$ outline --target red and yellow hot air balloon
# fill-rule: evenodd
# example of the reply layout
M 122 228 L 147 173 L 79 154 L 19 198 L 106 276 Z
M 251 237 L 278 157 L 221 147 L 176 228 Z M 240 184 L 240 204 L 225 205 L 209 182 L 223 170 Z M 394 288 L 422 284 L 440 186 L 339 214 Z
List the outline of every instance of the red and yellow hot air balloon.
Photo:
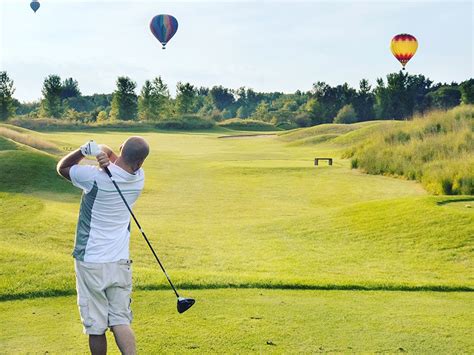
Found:
M 417 50 L 418 46 L 418 42 L 416 38 L 412 35 L 408 34 L 398 34 L 392 38 L 390 48 L 392 52 L 395 57 L 402 65 L 405 71 L 405 66 L 408 62 L 415 54 Z

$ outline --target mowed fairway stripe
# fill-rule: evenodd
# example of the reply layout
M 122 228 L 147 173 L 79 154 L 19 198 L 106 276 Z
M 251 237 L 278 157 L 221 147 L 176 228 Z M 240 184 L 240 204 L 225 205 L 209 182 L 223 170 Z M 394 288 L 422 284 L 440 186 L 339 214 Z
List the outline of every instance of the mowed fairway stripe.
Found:
M 191 295 L 197 299 L 196 305 L 184 315 L 178 315 L 174 298 L 169 291 L 140 291 L 133 294 L 134 327 L 139 352 L 147 354 L 156 353 L 314 353 L 325 352 L 348 353 L 400 352 L 423 353 L 473 353 L 472 326 L 474 322 L 472 294 L 463 293 L 399 292 L 383 292 L 260 290 L 194 290 Z M 60 297 L 53 299 L 43 299 L 3 302 L 0 306 L 4 328 L 0 335 L 1 350 L 7 353 L 87 353 L 87 338 L 83 335 L 74 297 Z M 117 350 L 109 331 L 109 352 L 116 354 Z

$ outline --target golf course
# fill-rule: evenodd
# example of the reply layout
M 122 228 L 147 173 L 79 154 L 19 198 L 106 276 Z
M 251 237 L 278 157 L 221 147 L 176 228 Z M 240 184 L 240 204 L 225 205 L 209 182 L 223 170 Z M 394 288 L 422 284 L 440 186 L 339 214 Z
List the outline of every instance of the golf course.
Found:
M 101 129 L 33 131 L 8 124 L 0 125 L 0 261 L 0 311 L 5 328 L 0 334 L 1 353 L 88 353 L 76 305 L 73 248 L 81 191 L 57 175 L 55 167 L 60 157 L 91 139 L 116 149 L 130 135 L 140 135 L 150 143 L 151 153 L 144 165 L 146 176 L 145 189 L 133 210 L 181 294 L 196 299 L 196 305 L 185 314 L 178 314 L 172 291 L 136 227 L 132 224 L 131 253 L 133 261 L 133 323 L 139 353 L 399 353 L 473 353 L 474 295 L 473 259 L 474 201 L 471 195 L 432 195 L 418 182 L 390 176 L 365 174 L 362 170 L 352 168 L 346 153 L 375 130 L 383 130 L 405 122 L 375 121 L 350 124 L 330 124 L 282 132 L 245 132 L 219 128 L 192 132 L 143 129 Z M 314 157 L 334 158 L 331 167 L 325 162 L 314 165 Z M 109 351 L 118 353 L 111 341 Z

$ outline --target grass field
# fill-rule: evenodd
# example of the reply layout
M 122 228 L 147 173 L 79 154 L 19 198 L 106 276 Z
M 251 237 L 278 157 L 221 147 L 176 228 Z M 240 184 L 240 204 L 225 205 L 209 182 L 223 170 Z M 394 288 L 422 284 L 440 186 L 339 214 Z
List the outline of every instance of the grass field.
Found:
M 350 161 L 340 158 L 343 150 L 384 123 L 374 123 L 324 128 L 319 134 L 336 136 L 309 142 L 315 136 L 299 131 L 257 138 L 223 139 L 218 136 L 240 133 L 226 130 L 190 133 L 168 132 L 140 132 L 151 143 L 152 153 L 146 164 L 146 187 L 134 210 L 175 282 L 199 301 L 193 309 L 181 316 L 175 314 L 173 297 L 136 228 L 132 228 L 131 250 L 134 262 L 135 311 L 138 346 L 147 352 L 219 352 L 223 353 L 272 352 L 384 352 L 409 351 L 431 353 L 473 353 L 474 343 L 467 335 L 473 331 L 473 264 L 474 208 L 464 207 L 472 202 L 472 196 L 431 196 L 416 182 L 366 174 L 350 169 Z M 130 132 L 106 131 L 34 133 L 22 129 L 21 134 L 31 136 L 32 148 L 24 136 L 20 144 L 0 136 L 0 211 L 2 218 L 0 229 L 0 311 L 9 325 L 0 337 L 0 346 L 8 352 L 53 352 L 85 350 L 86 340 L 80 333 L 79 315 L 75 308 L 73 267 L 71 255 L 81 193 L 55 175 L 54 167 L 57 157 L 41 151 L 41 140 L 54 144 L 63 151 L 71 150 L 90 138 L 117 149 Z M 335 157 L 334 166 L 313 167 L 315 156 Z

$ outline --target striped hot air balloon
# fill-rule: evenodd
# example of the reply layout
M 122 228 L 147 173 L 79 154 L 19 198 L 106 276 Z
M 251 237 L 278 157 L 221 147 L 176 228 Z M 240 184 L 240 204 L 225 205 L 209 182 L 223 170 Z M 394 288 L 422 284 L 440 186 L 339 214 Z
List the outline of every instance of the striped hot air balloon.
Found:
M 402 65 L 405 71 L 405 66 L 408 62 L 415 54 L 417 50 L 418 46 L 417 39 L 413 36 L 409 34 L 398 34 L 392 38 L 390 48 L 392 52 L 395 57 Z
M 173 37 L 176 32 L 178 28 L 178 22 L 174 16 L 163 14 L 161 14 L 154 17 L 153 18 L 150 23 L 150 29 L 154 36 L 159 40 L 162 45 L 163 50 L 164 49 L 168 41 Z

